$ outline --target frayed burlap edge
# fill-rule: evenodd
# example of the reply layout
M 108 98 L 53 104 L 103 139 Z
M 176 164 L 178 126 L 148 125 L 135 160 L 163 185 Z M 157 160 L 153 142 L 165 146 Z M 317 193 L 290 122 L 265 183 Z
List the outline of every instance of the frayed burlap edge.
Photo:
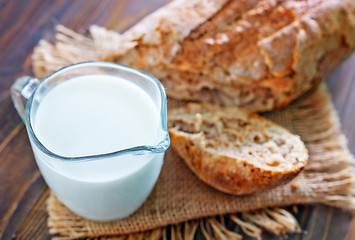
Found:
M 354 188 L 353 158 L 348 149 L 345 137 L 341 132 L 337 115 L 324 86 L 320 86 L 320 90 L 307 97 L 307 101 L 299 100 L 293 104 L 294 114 L 300 118 L 312 116 L 308 126 L 296 126 L 290 130 L 301 135 L 305 129 L 312 129 L 313 134 L 308 132 L 302 138 L 311 154 L 311 159 L 298 181 L 293 182 L 289 185 L 296 190 L 300 188 L 299 184 L 306 184 L 308 188 L 304 193 L 304 197 L 288 203 L 281 203 L 280 206 L 299 203 L 323 203 L 329 205 L 348 209 L 354 211 L 355 207 Z M 57 26 L 56 44 L 53 45 L 42 39 L 34 51 L 33 58 L 33 71 L 38 78 L 42 78 L 52 72 L 66 65 L 87 61 L 99 60 L 104 56 L 115 51 L 116 47 L 120 45 L 121 35 L 97 26 L 90 27 L 90 37 L 85 37 L 62 26 Z M 297 222 L 291 213 L 283 208 L 266 208 L 261 210 L 245 212 L 240 214 L 226 215 L 229 219 L 238 225 L 245 234 L 260 239 L 262 228 L 276 234 L 299 231 Z M 71 239 L 83 237 L 97 237 L 102 240 L 106 236 L 114 236 L 121 233 L 109 224 L 102 224 L 102 231 L 90 229 L 90 224 L 83 225 L 82 221 L 88 221 L 81 218 L 73 218 L 73 214 L 68 210 L 51 194 L 48 200 L 48 210 L 49 214 L 48 225 L 51 233 L 55 235 L 57 239 Z M 192 239 L 198 226 L 207 239 L 218 236 L 219 239 L 241 239 L 242 235 L 226 228 L 223 217 L 206 217 L 201 220 L 192 220 L 188 219 L 184 222 L 175 224 L 169 222 L 165 225 L 171 224 L 169 235 L 174 239 Z M 107 239 L 153 239 L 166 238 L 168 234 L 164 225 L 160 226 L 154 226 L 155 229 L 142 232 L 123 235 L 115 237 L 107 237 Z M 65 210 L 70 212 L 71 222 L 65 217 Z M 314 107 L 318 107 L 318 112 L 314 114 Z M 280 115 L 272 113 L 274 118 Z M 317 122 L 322 124 L 313 124 Z
M 213 239 L 227 240 L 232 239 L 243 239 L 243 234 L 247 235 L 256 239 L 261 239 L 262 229 L 269 231 L 277 235 L 285 233 L 289 233 L 302 232 L 297 221 L 291 212 L 283 208 L 266 208 L 261 210 L 245 212 L 233 214 L 222 215 L 193 220 L 141 232 L 119 235 L 114 232 L 110 232 L 110 227 L 106 225 L 107 235 L 93 237 L 94 233 L 82 228 L 81 224 L 76 225 L 71 222 L 71 225 L 51 226 L 51 221 L 58 221 L 59 219 L 49 219 L 50 233 L 54 235 L 53 240 L 62 240 L 89 237 L 89 239 L 121 240 L 146 239 L 151 240 L 166 239 L 193 240 L 199 227 L 206 240 Z M 57 211 L 66 207 L 52 193 L 48 200 L 48 207 L 55 206 Z M 226 223 L 231 221 L 239 229 L 238 232 L 227 228 Z M 82 218 L 78 217 L 77 221 L 80 222 Z M 57 230 L 61 228 L 61 232 Z M 56 216 L 52 214 L 51 216 Z

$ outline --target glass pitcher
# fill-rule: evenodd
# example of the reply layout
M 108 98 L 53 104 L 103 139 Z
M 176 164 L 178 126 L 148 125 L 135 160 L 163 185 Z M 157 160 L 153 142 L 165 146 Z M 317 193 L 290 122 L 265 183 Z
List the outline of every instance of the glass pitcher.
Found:
M 41 81 L 28 76 L 17 79 L 11 89 L 11 94 L 15 107 L 25 124 L 36 161 L 41 173 L 49 187 L 62 202 L 72 211 L 85 218 L 100 221 L 108 221 L 123 218 L 135 212 L 144 202 L 152 190 L 159 176 L 163 163 L 164 154 L 170 144 L 167 126 L 167 112 L 166 95 L 163 87 L 159 81 L 152 76 L 133 68 L 109 62 L 86 62 L 65 67 L 51 74 Z M 101 74 L 120 77 L 134 84 L 144 90 L 153 101 L 159 111 L 159 128 L 156 134 L 156 140 L 154 145 L 137 146 L 108 153 L 89 156 L 68 157 L 57 154 L 51 151 L 39 140 L 34 131 L 34 117 L 40 105 L 48 93 L 61 84 L 79 76 L 92 75 Z M 127 161 L 140 167 L 128 172 L 123 171 L 120 164 Z

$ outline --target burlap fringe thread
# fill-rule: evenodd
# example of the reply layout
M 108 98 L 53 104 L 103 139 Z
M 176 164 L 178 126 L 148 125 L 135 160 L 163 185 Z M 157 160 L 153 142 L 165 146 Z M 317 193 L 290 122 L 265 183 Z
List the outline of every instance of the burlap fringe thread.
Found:
M 313 187 L 319 196 L 318 202 L 333 206 L 346 208 L 355 211 L 354 185 L 355 181 L 353 167 L 353 157 L 341 157 L 347 155 L 351 156 L 346 146 L 346 139 L 340 131 L 339 120 L 330 101 L 330 103 L 320 113 L 313 116 L 309 126 L 295 126 L 295 131 L 302 135 L 302 129 L 312 129 L 315 134 L 309 134 L 303 140 L 310 152 L 321 153 L 308 164 L 303 173 L 308 176 L 312 176 L 312 181 L 306 183 Z M 130 239 L 168 239 L 193 239 L 198 227 L 206 239 L 243 239 L 242 235 L 235 231 L 239 229 L 247 235 L 261 240 L 262 228 L 275 234 L 301 231 L 297 222 L 292 213 L 284 208 L 267 208 L 262 210 L 245 212 L 231 215 L 206 218 L 199 220 L 190 221 L 170 226 L 169 230 L 165 227 L 139 233 L 135 233 L 113 237 L 100 237 L 91 239 L 115 239 L 119 240 Z M 44 40 L 40 41 L 33 54 L 33 71 L 38 78 L 42 78 L 54 71 L 64 66 L 80 62 L 100 60 L 104 56 L 115 51 L 121 40 L 120 34 L 97 26 L 92 26 L 89 31 L 91 36 L 87 37 L 76 33 L 58 24 L 55 46 Z M 50 216 L 48 222 L 50 233 L 54 235 L 54 239 L 64 240 L 89 236 L 95 236 L 86 229 L 81 229 L 75 225 L 75 219 L 66 226 L 54 226 L 55 219 Z M 311 105 L 318 104 L 313 101 L 323 101 L 315 97 L 305 101 L 296 103 L 298 111 L 296 115 L 300 118 L 308 116 L 312 109 Z M 331 122 L 324 124 L 313 124 L 332 112 Z M 225 222 L 227 218 L 237 226 L 231 230 L 227 229 Z M 336 141 L 323 141 L 333 135 L 340 136 Z M 62 211 L 62 208 L 50 209 L 50 211 Z M 324 148 L 334 150 L 328 153 L 324 152 Z M 49 197 L 50 201 L 59 201 L 54 197 Z M 116 235 L 113 233 L 106 232 L 105 236 Z M 53 206 L 52 202 L 47 206 Z M 313 172 L 317 168 L 317 173 Z
M 243 238 L 240 232 L 256 239 L 261 240 L 262 228 L 277 235 L 287 233 L 302 232 L 295 217 L 287 210 L 283 208 L 267 208 L 256 211 L 244 212 L 236 214 L 206 218 L 198 220 L 188 221 L 182 223 L 143 232 L 129 234 L 118 236 L 114 236 L 115 232 L 110 232 L 110 228 L 102 224 L 102 227 L 105 228 L 107 235 L 112 235 L 115 237 L 107 237 L 89 238 L 92 239 L 120 240 L 143 239 L 156 240 L 160 239 L 193 240 L 199 226 L 201 231 L 207 240 L 211 240 L 215 239 L 224 240 L 234 239 L 238 240 Z M 54 235 L 53 239 L 58 240 L 63 240 L 79 238 L 85 236 L 89 236 L 96 235 L 86 229 L 82 229 L 80 223 L 77 227 L 74 223 L 82 218 L 75 219 L 66 226 L 53 226 L 58 219 L 54 219 L 50 216 L 48 223 L 50 233 Z M 48 200 L 48 207 L 53 206 L 57 207 L 48 210 L 52 212 L 60 212 L 60 215 L 68 211 L 64 205 L 53 195 Z M 228 229 L 225 222 L 233 222 L 235 229 Z M 298 211 L 295 205 L 293 211 Z M 54 236 L 59 233 L 61 236 Z M 58 227 L 60 230 L 58 233 Z

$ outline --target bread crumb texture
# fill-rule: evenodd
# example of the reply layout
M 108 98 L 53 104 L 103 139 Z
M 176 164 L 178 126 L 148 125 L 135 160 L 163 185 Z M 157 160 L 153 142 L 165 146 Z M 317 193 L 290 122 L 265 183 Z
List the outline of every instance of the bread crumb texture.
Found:
M 297 175 L 307 163 L 308 155 L 307 149 L 298 135 L 294 135 L 284 128 L 264 118 L 237 107 L 222 107 L 217 105 L 189 103 L 185 108 L 175 109 L 169 112 L 168 119 L 169 131 L 173 148 L 185 161 L 190 168 L 197 176 L 208 184 L 222 191 L 236 195 L 253 193 L 266 190 L 287 182 Z

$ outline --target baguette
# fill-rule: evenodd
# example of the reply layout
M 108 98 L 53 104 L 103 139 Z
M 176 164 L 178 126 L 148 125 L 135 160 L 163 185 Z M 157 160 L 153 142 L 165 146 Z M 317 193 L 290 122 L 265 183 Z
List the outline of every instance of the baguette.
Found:
M 113 61 L 139 68 L 152 74 L 161 80 L 166 89 L 168 96 L 178 99 L 191 100 L 238 106 L 254 111 L 266 111 L 284 106 L 322 80 L 347 56 L 355 49 L 355 1 L 351 0 L 242 0 L 175 0 L 145 18 L 122 35 L 118 45 L 122 47 L 114 53 L 106 56 L 106 60 Z
M 139 68 L 154 75 L 161 80 L 166 89 L 168 96 L 178 99 L 191 100 L 238 106 L 254 111 L 266 111 L 284 106 L 322 80 L 344 59 L 355 49 L 355 0 L 349 0 L 175 0 L 143 19 L 122 35 L 117 43 L 117 51 L 104 57 L 107 61 L 113 61 Z
M 221 191 L 236 195 L 249 194 L 266 190 L 287 182 L 294 178 L 303 168 L 307 164 L 308 153 L 306 148 L 299 136 L 292 134 L 287 130 L 268 120 L 257 115 L 236 107 L 221 107 L 216 105 L 191 103 L 184 108 L 178 108 L 170 111 L 168 117 L 168 126 L 172 145 L 177 154 L 183 159 L 191 170 L 202 180 L 209 185 Z

